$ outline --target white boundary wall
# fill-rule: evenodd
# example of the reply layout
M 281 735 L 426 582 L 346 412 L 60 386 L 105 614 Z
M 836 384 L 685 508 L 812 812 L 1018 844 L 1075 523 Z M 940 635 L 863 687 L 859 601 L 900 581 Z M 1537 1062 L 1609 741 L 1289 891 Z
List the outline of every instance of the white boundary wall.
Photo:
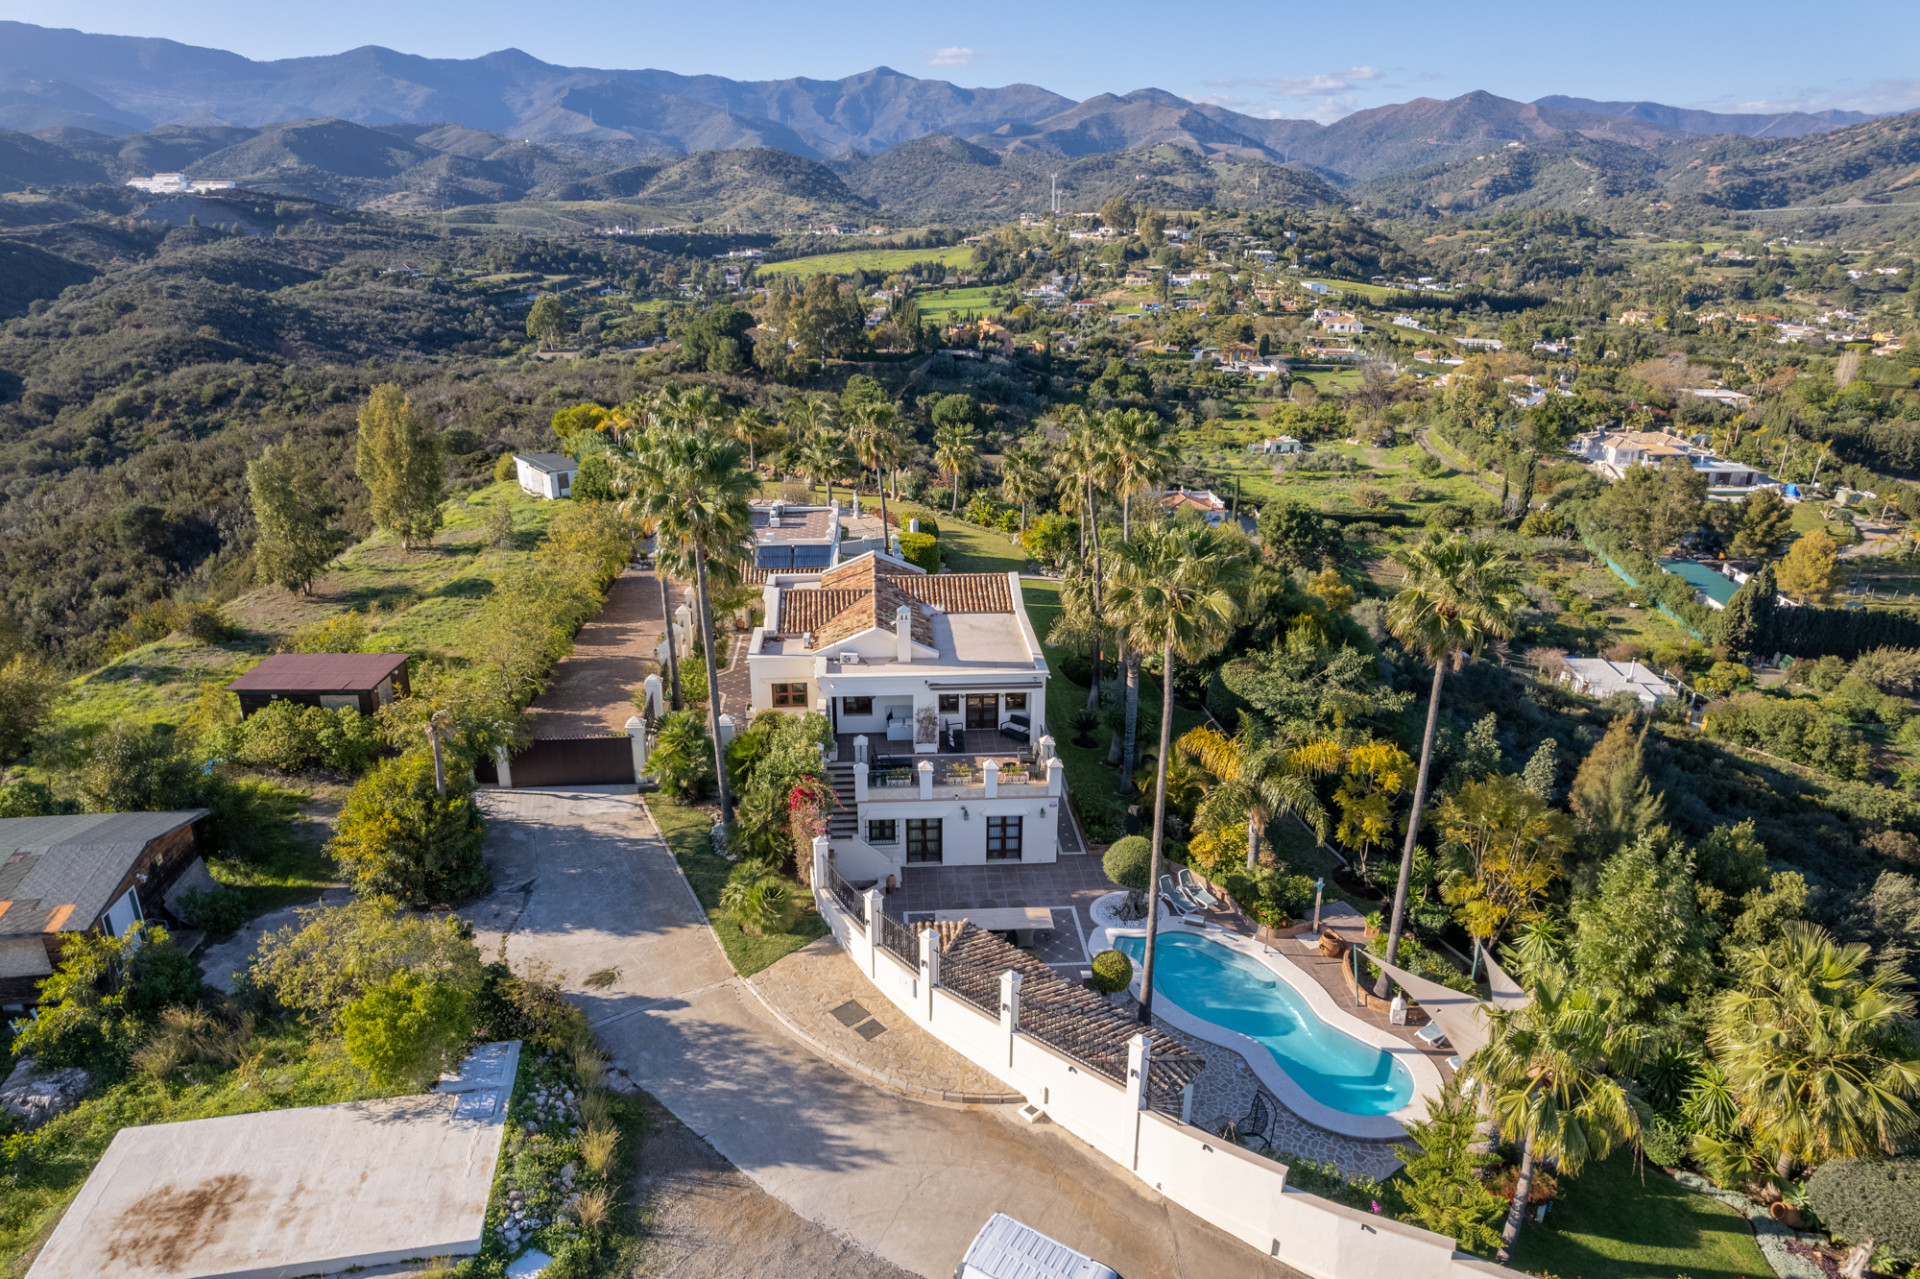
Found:
M 1142 1093 L 1145 1037 L 1134 1038 L 1124 1089 L 1018 1029 L 1019 977 L 1011 971 L 1002 975 L 1000 1016 L 997 1021 L 938 984 L 939 955 L 931 931 L 919 934 L 919 964 L 914 968 L 871 940 L 871 922 L 882 912 L 882 893 L 866 891 L 863 918 L 850 915 L 828 888 L 828 840 L 815 840 L 812 875 L 816 904 L 840 945 L 880 991 L 924 1029 L 1026 1097 L 1058 1125 L 1114 1160 L 1162 1195 L 1259 1250 L 1317 1279 L 1479 1279 L 1486 1276 L 1516 1277 L 1514 1272 L 1454 1250 L 1452 1240 L 1421 1228 L 1352 1209 L 1286 1187 L 1287 1167 L 1147 1108 Z

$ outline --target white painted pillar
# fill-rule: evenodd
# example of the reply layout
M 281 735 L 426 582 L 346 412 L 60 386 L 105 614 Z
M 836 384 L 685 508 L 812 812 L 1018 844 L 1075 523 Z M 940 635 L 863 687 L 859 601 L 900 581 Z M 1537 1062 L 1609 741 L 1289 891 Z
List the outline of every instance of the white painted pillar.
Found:
M 999 774 L 999 761 L 990 759 L 984 762 L 982 767 L 984 790 L 984 797 L 989 798 L 994 798 L 998 796 Z
M 937 928 L 928 927 L 919 933 L 917 939 L 924 1014 L 930 1024 L 933 1017 L 934 1007 L 933 992 L 939 981 L 939 963 L 940 955 Z
M 1009 969 L 1002 972 L 1000 1017 L 1002 1030 L 1006 1038 L 1007 1064 L 1010 1068 L 1014 1063 L 1015 1036 L 1018 1031 L 1020 996 L 1022 978 L 1020 973 Z
M 1049 796 L 1060 796 L 1064 794 L 1064 764 L 1057 756 L 1047 761 L 1047 792 Z
M 494 749 L 498 781 L 498 785 L 503 788 L 511 789 L 513 785 L 510 766 L 510 759 L 507 749 L 504 745 L 496 745 Z
M 719 743 L 723 751 L 730 745 L 735 736 L 735 722 L 731 714 L 723 714 L 718 717 Z
M 647 676 L 643 683 L 643 713 L 649 720 L 657 720 L 663 715 L 665 703 L 663 688 L 663 680 L 660 674 L 656 673 Z
M 812 845 L 811 874 L 810 885 L 816 895 L 828 893 L 830 859 L 830 840 L 823 835 L 815 838 Z
M 1051 735 L 1043 734 L 1036 739 L 1036 758 L 1040 761 L 1047 761 L 1056 757 L 1057 752 L 1055 739 Z
M 869 797 L 869 780 L 870 772 L 869 765 L 863 760 L 855 763 L 853 767 L 854 797 L 857 802 L 866 802 Z
M 625 729 L 630 739 L 633 766 L 636 785 L 645 772 L 647 757 L 647 728 L 645 720 L 636 715 L 632 717 L 626 722 Z
M 929 800 L 933 799 L 934 767 L 930 761 L 922 760 L 917 766 L 919 789 L 919 797 L 924 800 Z
M 863 764 L 869 762 L 869 739 L 865 734 L 855 735 L 854 742 L 854 763 Z
M 1131 1117 L 1129 1168 L 1137 1171 L 1139 1164 L 1139 1141 L 1141 1118 L 1140 1112 L 1146 1109 L 1148 1104 L 1148 1082 L 1151 1059 L 1151 1047 L 1145 1033 L 1137 1033 L 1128 1041 L 1128 1061 L 1126 1091 Z
M 866 969 L 870 977 L 877 977 L 877 961 L 879 922 L 884 912 L 884 894 L 878 887 L 868 889 L 863 896 L 864 916 L 866 927 Z

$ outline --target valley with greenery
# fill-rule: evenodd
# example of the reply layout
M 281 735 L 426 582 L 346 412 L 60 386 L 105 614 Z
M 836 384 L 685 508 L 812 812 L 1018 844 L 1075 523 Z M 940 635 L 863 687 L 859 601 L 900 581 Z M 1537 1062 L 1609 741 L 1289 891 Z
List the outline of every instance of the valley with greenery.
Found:
M 833 943 L 813 847 L 844 803 L 826 720 L 720 701 L 769 619 L 752 511 L 855 503 L 905 572 L 1007 578 L 1044 654 L 1043 717 L 1076 837 L 1137 906 L 1184 872 L 1252 935 L 1288 948 L 1326 905 L 1359 917 L 1350 1003 L 1383 1013 L 1402 973 L 1489 1003 L 1487 1044 L 1456 1057 L 1382 1179 L 1259 1138 L 1298 1190 L 1454 1240 L 1460 1252 L 1556 1279 L 1920 1274 L 1920 213 L 1912 187 L 1920 113 L 1818 123 L 1776 138 L 1475 94 L 1411 115 L 1311 126 L 1131 94 L 1096 108 L 1016 85 L 996 110 L 885 144 L 840 124 L 677 120 L 589 144 L 513 131 L 525 121 L 376 125 L 337 117 L 225 126 L 79 118 L 0 133 L 0 820 L 205 810 L 194 835 L 210 879 L 130 934 L 77 932 L 12 1028 L 7 1060 L 85 1071 L 85 1096 L 46 1122 L 0 1118 L 0 1269 L 21 1276 L 121 1128 L 421 1093 L 479 1042 L 526 1043 L 483 1250 L 436 1273 L 496 1276 L 532 1245 L 564 1276 L 641 1274 L 659 1240 L 631 1185 L 660 1117 L 616 1076 L 595 1001 L 620 970 L 553 971 L 479 908 L 509 896 L 495 783 L 638 564 L 693 607 L 669 660 L 636 659 L 618 691 L 644 719 L 646 830 L 673 860 L 732 980 L 761 979 Z M 269 659 L 403 653 L 411 687 L 377 707 L 242 704 L 226 686 Z M 578 471 L 564 498 L 536 496 L 518 460 L 555 455 Z M 175 167 L 236 186 L 156 195 L 126 182 Z M 216 982 L 205 956 L 266 929 L 245 970 Z M 1256 1149 L 1233 1122 L 1204 1137 Z

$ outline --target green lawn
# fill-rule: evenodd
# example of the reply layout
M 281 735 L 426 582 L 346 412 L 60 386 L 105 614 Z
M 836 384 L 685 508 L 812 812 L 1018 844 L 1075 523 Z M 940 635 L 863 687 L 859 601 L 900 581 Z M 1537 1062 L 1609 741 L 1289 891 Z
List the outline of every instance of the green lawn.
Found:
M 1526 1222 L 1516 1243 L 1515 1268 L 1560 1279 L 1724 1279 L 1766 1279 L 1772 1273 L 1745 1218 L 1730 1207 L 1689 1190 L 1652 1166 L 1636 1167 L 1630 1153 L 1623 1152 L 1562 1182 L 1562 1193 L 1544 1223 Z
M 827 273 L 847 275 L 857 270 L 872 274 L 900 271 L 919 263 L 933 261 L 951 268 L 965 267 L 972 262 L 972 249 L 964 245 L 941 248 L 915 249 L 877 249 L 855 250 L 815 255 L 756 266 L 756 276 L 762 277 L 795 274 L 804 275 Z
M 1105 728 L 1095 728 L 1092 747 L 1075 746 L 1071 718 L 1085 705 L 1088 690 L 1085 684 L 1076 684 L 1058 671 L 1059 650 L 1045 645 L 1052 673 L 1047 682 L 1047 723 L 1063 763 L 1068 789 L 1081 813 L 1088 811 L 1083 805 L 1096 796 L 1113 796 L 1123 810 L 1130 799 L 1115 771 L 1106 764 L 1108 737 Z M 1044 640 L 1059 611 L 1057 583 L 1049 581 L 1024 581 L 1023 595 L 1035 633 Z M 1144 756 L 1156 748 L 1161 708 L 1160 685 L 1152 675 L 1143 673 L 1139 701 L 1139 751 Z M 1175 704 L 1172 731 L 1174 739 L 1206 720 L 1204 711 Z
M 751 976 L 827 933 L 826 922 L 814 911 L 812 893 L 802 885 L 795 888 L 804 913 L 795 933 L 763 937 L 749 937 L 717 903 L 733 865 L 713 851 L 708 835 L 714 820 L 710 814 L 656 795 L 647 801 L 650 812 L 714 929 L 730 962 L 741 976 Z
M 316 901 L 324 890 L 344 882 L 332 859 L 325 853 L 326 826 L 313 825 L 294 829 L 289 840 L 260 860 L 250 862 L 220 858 L 209 860 L 209 871 L 217 881 L 241 891 L 246 900 L 249 918 L 290 905 Z
M 902 503 L 890 508 L 902 522 L 917 516 L 932 516 L 939 528 L 938 539 L 945 563 L 955 573 L 1024 571 L 1029 558 L 1013 536 L 986 529 L 967 522 L 958 515 L 949 514 L 945 503 L 929 507 Z
M 997 313 L 1000 308 L 993 300 L 995 289 L 983 286 L 966 288 L 920 290 L 914 297 L 924 321 L 948 322 L 955 312 L 969 311 L 981 314 Z

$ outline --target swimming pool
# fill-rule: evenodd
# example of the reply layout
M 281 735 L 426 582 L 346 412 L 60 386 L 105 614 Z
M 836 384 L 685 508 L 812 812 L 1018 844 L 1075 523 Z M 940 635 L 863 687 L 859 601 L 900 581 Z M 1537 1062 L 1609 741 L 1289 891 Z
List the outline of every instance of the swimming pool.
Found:
M 1299 994 L 1256 959 L 1200 936 L 1162 933 L 1156 947 L 1155 991 L 1187 1014 L 1251 1039 L 1269 1051 L 1281 1069 L 1307 1096 L 1334 1111 L 1359 1116 L 1387 1116 L 1408 1106 L 1414 1090 L 1413 1076 L 1401 1060 L 1322 1021 Z M 1143 936 L 1115 936 L 1114 944 L 1139 966 L 1144 952 Z

